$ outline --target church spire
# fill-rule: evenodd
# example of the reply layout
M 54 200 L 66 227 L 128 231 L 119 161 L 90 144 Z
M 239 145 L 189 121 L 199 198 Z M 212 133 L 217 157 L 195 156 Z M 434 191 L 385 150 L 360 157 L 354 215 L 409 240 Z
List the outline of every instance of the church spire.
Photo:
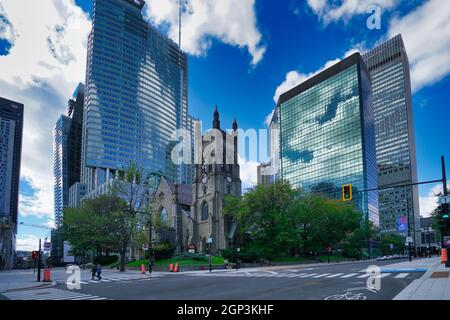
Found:
M 220 125 L 219 114 L 217 105 L 216 105 L 214 113 L 214 117 L 213 126 L 214 129 L 220 129 Z
M 237 121 L 235 116 L 234 121 L 232 127 L 235 132 L 238 128 L 238 126 Z

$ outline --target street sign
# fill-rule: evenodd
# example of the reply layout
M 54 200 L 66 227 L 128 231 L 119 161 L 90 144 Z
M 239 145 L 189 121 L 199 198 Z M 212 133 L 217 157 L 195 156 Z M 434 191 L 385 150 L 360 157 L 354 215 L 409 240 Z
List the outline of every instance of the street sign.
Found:
M 52 251 L 52 243 L 50 242 L 45 242 L 44 245 L 44 252 L 48 252 Z
M 407 245 L 410 244 L 414 243 L 413 238 L 412 236 L 408 236 L 406 239 L 406 243 Z
M 439 199 L 439 204 L 443 205 L 444 204 L 450 204 L 450 196 L 441 196 Z
M 207 243 L 210 244 L 213 242 L 212 239 L 212 237 L 210 237 L 207 239 Z
M 148 251 L 149 247 L 148 244 L 143 244 L 142 250 L 143 249 L 144 251 Z

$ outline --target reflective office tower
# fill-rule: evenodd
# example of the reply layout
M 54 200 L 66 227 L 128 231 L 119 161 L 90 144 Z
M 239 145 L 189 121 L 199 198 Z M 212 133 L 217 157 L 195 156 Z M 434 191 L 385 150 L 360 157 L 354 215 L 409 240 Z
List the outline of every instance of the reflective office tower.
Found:
M 0 98 L 0 270 L 13 268 L 15 253 L 15 241 L 17 232 L 18 212 L 18 202 L 21 158 L 22 146 L 23 118 L 24 106 L 19 103 L 5 99 Z
M 63 209 L 67 206 L 69 190 L 68 177 L 69 170 L 68 169 L 69 164 L 68 153 L 68 141 L 70 126 L 70 118 L 64 115 L 61 115 L 54 126 L 53 133 L 53 153 L 54 185 L 54 207 L 55 225 L 59 227 L 61 225 L 63 213 Z
M 84 85 L 80 83 L 77 87 L 72 97 L 68 102 L 67 116 L 61 115 L 54 127 L 53 136 L 54 172 L 54 205 L 55 223 L 57 227 L 61 226 L 63 214 L 63 209 L 69 207 L 69 188 L 76 183 L 80 181 L 81 161 L 82 133 L 83 114 L 84 102 Z
M 188 129 L 192 127 L 188 114 L 187 57 L 176 44 L 161 34 L 145 21 L 141 12 L 145 2 L 140 0 L 94 0 L 93 27 L 88 40 L 85 111 L 83 132 L 82 181 L 86 186 L 88 194 L 115 177 L 132 163 L 144 170 L 146 180 L 153 181 L 152 177 L 163 176 L 172 181 L 187 183 L 192 181 L 191 171 L 182 166 L 177 166 L 172 163 L 170 155 L 175 141 L 173 135 L 176 129 Z
M 362 56 L 370 73 L 372 80 L 373 99 L 376 135 L 378 174 L 378 181 L 379 187 L 385 187 L 417 183 L 417 171 L 415 142 L 409 64 L 407 54 L 400 34 Z M 420 220 L 418 186 L 389 189 L 379 192 L 380 223 L 381 232 L 400 232 L 407 233 L 407 229 L 401 229 L 401 217 L 410 217 L 410 225 L 411 235 L 416 239 L 416 244 L 420 247 Z
M 378 210 L 378 197 L 376 192 L 362 192 L 369 189 L 377 188 L 377 181 L 375 139 L 371 86 L 370 77 L 359 53 L 356 53 L 285 93 L 280 97 L 274 118 L 278 123 L 271 125 L 280 128 L 279 138 L 280 154 L 280 178 L 288 181 L 295 187 L 301 188 L 307 192 L 319 193 L 331 198 L 341 199 L 343 185 L 352 183 L 354 192 L 354 202 L 366 217 L 378 225 L 379 221 Z

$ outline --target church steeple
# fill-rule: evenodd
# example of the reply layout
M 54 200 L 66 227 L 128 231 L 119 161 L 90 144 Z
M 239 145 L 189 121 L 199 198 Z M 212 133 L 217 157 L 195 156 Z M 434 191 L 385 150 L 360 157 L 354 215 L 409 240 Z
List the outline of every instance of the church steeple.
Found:
M 238 126 L 237 121 L 235 116 L 234 121 L 232 127 L 235 132 L 238 128 Z
M 214 117 L 213 126 L 214 129 L 220 129 L 220 125 L 219 114 L 217 105 L 216 105 L 214 113 Z

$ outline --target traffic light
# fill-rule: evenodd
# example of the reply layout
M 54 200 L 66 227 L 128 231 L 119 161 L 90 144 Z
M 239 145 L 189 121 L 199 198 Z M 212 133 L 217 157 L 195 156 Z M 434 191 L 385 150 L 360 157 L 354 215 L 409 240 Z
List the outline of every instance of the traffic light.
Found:
M 438 210 L 439 214 L 438 216 L 439 226 L 441 230 L 442 231 L 446 233 L 450 231 L 450 227 L 449 204 L 441 204 Z
M 447 204 L 443 204 L 442 203 L 440 212 L 441 214 L 443 219 L 449 219 L 449 204 L 445 203 Z
M 352 184 L 347 184 L 342 187 L 342 199 L 344 202 L 351 201 L 353 198 Z
M 32 259 L 36 260 L 37 258 L 38 260 L 38 251 L 32 251 Z

